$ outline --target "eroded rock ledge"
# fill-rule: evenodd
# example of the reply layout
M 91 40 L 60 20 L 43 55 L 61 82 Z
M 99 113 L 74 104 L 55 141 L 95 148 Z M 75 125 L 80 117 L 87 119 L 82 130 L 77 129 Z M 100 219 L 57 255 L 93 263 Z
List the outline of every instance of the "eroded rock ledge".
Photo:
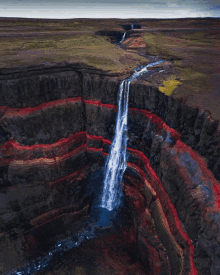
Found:
M 61 231 L 74 221 L 87 213 L 92 199 L 91 194 L 85 191 L 88 187 L 83 178 L 96 166 L 102 166 L 113 137 L 117 106 L 117 95 L 120 78 L 104 75 L 100 72 L 70 70 L 72 71 L 31 76 L 9 75 L 1 81 L 1 128 L 2 133 L 0 150 L 1 158 L 1 235 L 0 244 L 4 252 L 0 257 L 4 271 L 9 270 L 25 262 L 30 255 L 35 255 L 41 245 L 39 237 L 44 230 L 50 230 L 57 223 L 62 224 Z M 205 113 L 201 115 L 202 111 L 186 106 L 183 102 L 167 97 L 154 88 L 134 83 L 130 92 L 128 160 L 129 166 L 125 174 L 124 189 L 127 201 L 133 214 L 135 229 L 132 233 L 136 244 L 136 253 L 143 263 L 149 267 L 152 274 L 196 274 L 195 265 L 199 274 L 218 274 L 220 258 L 219 222 L 220 202 L 220 185 L 208 168 L 205 160 L 182 141 L 186 142 L 198 151 L 206 148 L 205 152 L 209 165 L 219 157 L 219 125 Z M 60 232 L 55 232 L 47 243 L 52 244 Z M 218 173 L 215 173 L 218 162 L 212 166 L 214 174 L 218 179 Z M 168 126 L 165 122 L 180 131 L 182 135 Z M 5 253 L 6 246 L 9 253 Z

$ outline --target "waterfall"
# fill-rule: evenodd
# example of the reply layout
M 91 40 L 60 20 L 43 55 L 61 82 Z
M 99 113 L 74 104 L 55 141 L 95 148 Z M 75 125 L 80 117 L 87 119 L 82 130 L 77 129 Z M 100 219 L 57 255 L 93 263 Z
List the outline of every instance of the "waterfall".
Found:
M 132 23 L 131 25 L 131 29 L 134 29 L 134 27 Z
M 74 235 L 71 237 L 56 243 L 54 248 L 47 254 L 40 259 L 38 258 L 34 261 L 29 262 L 27 266 L 14 271 L 11 275 L 25 275 L 27 274 L 32 275 L 50 266 L 53 262 L 55 258 L 62 257 L 63 252 L 77 247 L 84 241 L 94 238 L 98 233 L 94 232 L 95 227 L 105 226 L 109 224 L 110 216 L 111 211 L 120 205 L 120 200 L 122 196 L 122 187 L 121 182 L 127 166 L 126 159 L 127 139 L 128 141 L 127 130 L 128 109 L 129 89 L 132 80 L 148 72 L 148 67 L 154 66 L 163 62 L 164 61 L 158 61 L 147 65 L 138 70 L 135 70 L 132 76 L 122 81 L 120 85 L 118 99 L 118 111 L 117 115 L 115 135 L 110 149 L 110 153 L 107 158 L 105 169 L 104 185 L 101 203 L 100 207 L 102 211 L 98 222 L 90 226 L 87 226 L 85 230 Z
M 112 144 L 110 153 L 107 160 L 106 165 L 104 183 L 104 189 L 102 199 L 101 207 L 108 209 L 110 211 L 118 205 L 120 201 L 121 187 L 120 183 L 122 179 L 125 170 L 127 166 L 126 161 L 127 134 L 127 123 L 128 105 L 128 101 L 129 89 L 130 81 L 126 80 L 120 84 L 118 104 L 118 112 L 117 116 L 116 125 L 115 137 Z
M 122 43 L 124 40 L 126 35 L 126 31 L 123 35 L 123 36 L 120 42 L 118 43 Z
M 157 62 L 151 63 L 141 69 L 137 71 L 135 70 L 132 76 L 127 79 L 122 81 L 120 85 L 119 91 L 118 102 L 118 111 L 117 115 L 116 124 L 115 135 L 110 149 L 110 153 L 107 158 L 104 174 L 104 185 L 101 203 L 100 207 L 105 208 L 110 211 L 119 206 L 122 194 L 122 187 L 121 182 L 125 171 L 127 166 L 126 159 L 127 139 L 128 141 L 127 130 L 128 109 L 129 93 L 130 82 L 134 79 L 143 74 L 148 72 L 148 68 L 159 64 L 164 61 L 159 61 Z

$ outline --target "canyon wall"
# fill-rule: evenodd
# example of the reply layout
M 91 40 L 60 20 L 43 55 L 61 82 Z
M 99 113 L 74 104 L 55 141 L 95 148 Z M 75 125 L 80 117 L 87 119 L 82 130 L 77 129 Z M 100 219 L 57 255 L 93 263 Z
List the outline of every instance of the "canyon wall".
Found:
M 74 66 L 68 66 L 62 65 L 52 68 L 48 67 L 25 68 L 25 70 L 10 70 L 5 69 L 0 70 L 0 100 L 1 112 L 4 113 L 4 106 L 16 108 L 33 107 L 46 102 L 72 97 L 81 97 L 84 99 L 100 101 L 105 104 L 116 104 L 119 82 L 125 77 L 107 73 L 89 68 L 85 68 L 79 64 Z M 219 146 L 220 140 L 220 125 L 218 121 L 213 120 L 208 112 L 195 107 L 192 107 L 184 103 L 184 99 L 175 99 L 162 93 L 156 88 L 139 83 L 131 83 L 129 102 L 129 107 L 148 110 L 162 118 L 166 124 L 178 131 L 181 135 L 181 140 L 201 155 L 205 157 L 208 162 L 208 167 L 213 173 L 216 179 L 220 180 L 220 150 Z
M 86 177 L 99 166 L 103 166 L 114 134 L 117 108 L 117 95 L 120 82 L 123 76 L 112 75 L 78 65 L 72 66 L 45 67 L 27 68 L 23 70 L 1 70 L 0 89 L 0 129 L 1 133 L 0 148 L 1 164 L 0 193 L 1 197 L 0 210 L 1 229 L 0 242 L 1 252 L 0 256 L 2 272 L 17 267 L 44 248 L 42 236 L 57 225 L 61 229 L 52 231 L 50 240 L 46 242 L 48 246 L 53 244 L 57 235 L 70 232 L 72 224 L 88 212 L 95 194 L 91 194 Z M 132 233 L 135 246 L 135 253 L 150 270 L 152 274 L 196 274 L 198 269 L 198 274 L 219 274 L 220 248 L 219 231 L 220 196 L 219 173 L 220 149 L 219 144 L 220 130 L 218 122 L 212 120 L 208 113 L 188 106 L 181 100 L 176 100 L 161 93 L 155 88 L 139 83 L 131 83 L 129 103 L 129 119 L 128 164 L 123 185 L 127 203 L 133 214 L 134 229 Z

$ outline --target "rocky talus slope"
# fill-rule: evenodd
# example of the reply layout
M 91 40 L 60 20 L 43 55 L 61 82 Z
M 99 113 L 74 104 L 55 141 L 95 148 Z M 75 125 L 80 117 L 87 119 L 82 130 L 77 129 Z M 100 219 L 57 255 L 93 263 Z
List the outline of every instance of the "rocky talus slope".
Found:
M 117 93 L 122 76 L 112 75 L 77 64 L 72 66 L 62 65 L 55 67 L 29 67 L 22 69 L 0 70 L 0 170 L 0 273 L 4 273 L 20 266 L 56 241 L 58 234 L 68 234 L 71 226 L 90 211 L 90 207 L 95 195 L 95 190 L 91 191 L 87 177 L 99 167 L 103 166 L 113 138 L 117 109 Z M 133 226 L 129 232 L 133 245 L 133 251 L 145 266 L 150 269 L 150 274 L 219 274 L 220 270 L 220 145 L 220 125 L 205 111 L 190 107 L 182 101 L 166 96 L 155 88 L 138 83 L 131 83 L 129 102 L 129 116 L 128 167 L 125 173 L 123 185 L 125 197 L 133 218 Z

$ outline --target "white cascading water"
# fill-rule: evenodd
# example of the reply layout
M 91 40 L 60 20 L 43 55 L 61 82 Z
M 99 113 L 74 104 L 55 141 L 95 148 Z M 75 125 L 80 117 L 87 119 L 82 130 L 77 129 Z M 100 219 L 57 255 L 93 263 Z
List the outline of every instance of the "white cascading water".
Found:
M 148 68 L 159 64 L 164 61 L 159 61 L 157 62 L 151 63 L 146 66 L 139 71 L 135 71 L 132 76 L 127 79 L 122 81 L 120 85 L 119 91 L 118 104 L 118 111 L 117 115 L 116 124 L 115 135 L 110 149 L 110 153 L 107 158 L 104 174 L 104 185 L 101 203 L 100 207 L 105 208 L 110 211 L 119 206 L 121 201 L 122 191 L 122 187 L 121 182 L 125 171 L 127 166 L 126 159 L 127 142 L 128 138 L 127 131 L 128 107 L 130 82 L 134 79 L 143 74 L 148 72 Z
M 124 40 L 126 35 L 126 31 L 123 35 L 123 36 L 120 42 L 118 43 L 122 43 Z

